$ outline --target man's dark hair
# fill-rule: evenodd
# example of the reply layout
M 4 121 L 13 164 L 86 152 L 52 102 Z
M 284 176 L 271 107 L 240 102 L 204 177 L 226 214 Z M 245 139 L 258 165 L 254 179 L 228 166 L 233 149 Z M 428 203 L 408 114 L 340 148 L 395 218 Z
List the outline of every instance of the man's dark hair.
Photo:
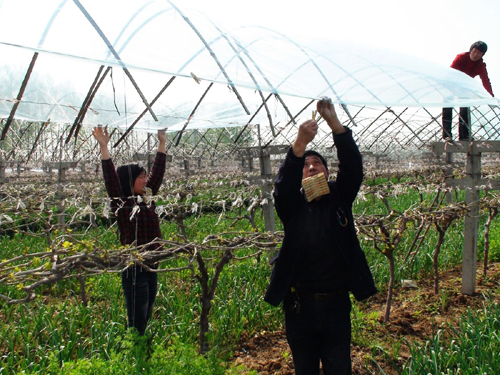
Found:
M 327 170 L 328 170 L 328 165 L 326 160 L 322 155 L 317 152 L 313 150 L 306 150 L 304 154 L 304 159 L 305 157 L 313 155 L 319 157 L 322 163 L 323 163 Z
M 482 52 L 484 54 L 486 53 L 487 49 L 488 49 L 487 44 L 482 41 L 478 41 L 474 43 L 473 43 L 470 48 L 470 53 L 475 48 Z
M 136 179 L 142 172 L 146 172 L 145 168 L 140 165 L 141 164 L 135 163 L 128 164 L 122 165 L 117 168 L 117 174 L 123 191 L 124 197 L 129 197 L 134 195 L 133 188 Z

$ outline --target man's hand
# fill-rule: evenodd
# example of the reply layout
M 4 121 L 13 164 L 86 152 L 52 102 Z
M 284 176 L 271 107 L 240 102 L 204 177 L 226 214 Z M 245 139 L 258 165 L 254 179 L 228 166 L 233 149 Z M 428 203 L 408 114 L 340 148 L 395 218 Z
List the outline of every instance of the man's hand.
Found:
M 307 145 L 313 140 L 317 133 L 318 125 L 315 120 L 307 120 L 300 125 L 298 132 L 297 137 L 293 145 L 293 152 L 297 157 L 301 157 L 304 155 Z
M 317 109 L 320 114 L 327 123 L 331 129 L 334 134 L 338 134 L 342 133 L 346 131 L 344 127 L 343 127 L 338 119 L 334 106 L 329 98 L 323 98 L 317 102 Z

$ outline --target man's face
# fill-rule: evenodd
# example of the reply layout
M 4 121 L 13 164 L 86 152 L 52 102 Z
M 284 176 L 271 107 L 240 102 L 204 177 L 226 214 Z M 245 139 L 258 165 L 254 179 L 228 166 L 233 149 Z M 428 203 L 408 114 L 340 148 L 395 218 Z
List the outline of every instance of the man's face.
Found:
M 483 56 L 485 54 L 476 48 L 473 48 L 471 52 L 470 53 L 470 59 L 473 61 L 477 61 L 481 59 Z
M 323 172 L 325 176 L 325 178 L 328 178 L 328 171 L 327 169 L 318 156 L 312 155 L 310 155 L 306 157 L 303 169 L 303 179 L 309 177 L 311 177 Z

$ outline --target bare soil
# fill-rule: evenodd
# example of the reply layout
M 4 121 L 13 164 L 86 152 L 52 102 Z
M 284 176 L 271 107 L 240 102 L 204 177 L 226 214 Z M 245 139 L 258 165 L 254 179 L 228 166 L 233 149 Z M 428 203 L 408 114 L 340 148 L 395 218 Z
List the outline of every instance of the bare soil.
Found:
M 500 291 L 500 262 L 489 266 L 486 279 L 483 274 L 482 265 L 478 265 L 476 293 L 472 296 L 461 294 L 461 268 L 441 272 L 439 284 L 439 295 L 434 294 L 434 279 L 418 280 L 416 288 L 397 288 L 394 292 L 389 322 L 384 324 L 386 301 L 386 291 L 382 292 L 362 304 L 361 309 L 368 313 L 378 312 L 378 322 L 367 334 L 391 354 L 391 345 L 403 337 L 410 342 L 415 341 L 423 343 L 436 333 L 437 329 L 451 325 L 457 328 L 460 317 L 470 308 L 474 310 L 481 309 L 486 298 L 497 298 Z M 278 332 L 262 332 L 251 337 L 243 337 L 233 359 L 235 365 L 242 364 L 247 368 L 261 374 L 270 374 L 283 375 L 294 374 L 294 367 L 290 349 L 283 330 Z M 352 349 L 353 375 L 381 374 L 379 367 L 387 374 L 397 374 L 395 366 L 399 368 L 409 357 L 408 347 L 404 343 L 398 353 L 398 358 L 389 359 L 381 350 L 374 350 L 369 347 L 361 347 L 353 342 Z M 376 364 L 371 358 L 375 358 Z

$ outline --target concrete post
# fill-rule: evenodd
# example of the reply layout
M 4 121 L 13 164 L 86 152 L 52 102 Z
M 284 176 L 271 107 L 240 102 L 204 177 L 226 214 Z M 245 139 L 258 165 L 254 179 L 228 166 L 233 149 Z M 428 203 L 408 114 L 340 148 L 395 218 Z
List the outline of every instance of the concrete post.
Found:
M 479 195 L 479 191 L 477 187 L 481 177 L 481 154 L 469 151 L 467 155 L 467 167 L 466 165 L 467 178 L 470 182 L 469 188 L 466 189 L 465 203 L 470 206 L 470 210 L 464 221 L 464 245 L 463 249 L 462 282 L 462 293 L 468 295 L 473 295 L 476 290 L 477 241 L 478 235 Z
M 4 161 L 0 161 L 0 183 L 6 182 L 5 181 L 5 168 L 6 168 L 4 163 L 2 162 Z
M 58 191 L 57 195 L 58 199 L 58 216 L 57 214 L 58 220 L 58 225 L 60 228 L 64 227 L 65 223 L 65 214 L 62 202 L 64 199 L 64 195 L 62 191 L 62 185 L 66 180 L 66 173 L 67 167 L 65 166 L 61 163 L 59 163 L 58 174 Z
M 273 184 L 269 180 L 272 176 L 271 160 L 269 154 L 261 151 L 260 157 L 261 177 L 263 178 L 262 189 L 262 195 L 263 199 L 267 199 L 267 203 L 263 205 L 263 209 L 265 224 L 265 230 L 274 232 L 276 228 L 275 224 L 274 207 L 272 200 L 272 194 Z
M 453 163 L 454 157 L 453 153 L 449 152 L 446 152 L 445 154 L 446 168 L 446 172 L 448 176 L 452 176 L 453 174 Z M 453 196 L 450 190 L 446 194 L 446 199 L 448 204 L 451 204 L 453 200 Z

